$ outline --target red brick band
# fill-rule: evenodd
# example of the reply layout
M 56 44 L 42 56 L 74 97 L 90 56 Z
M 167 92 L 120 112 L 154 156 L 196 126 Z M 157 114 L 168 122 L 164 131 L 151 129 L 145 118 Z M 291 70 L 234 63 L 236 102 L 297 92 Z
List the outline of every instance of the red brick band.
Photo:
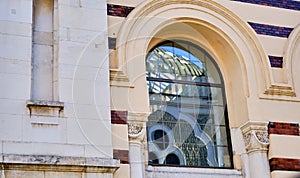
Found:
M 127 124 L 127 111 L 118 111 L 112 110 L 111 113 L 111 124 Z
M 111 4 L 107 4 L 107 15 L 112 16 L 123 17 L 127 17 L 130 12 L 135 8 L 133 7 L 131 7 L 119 5 Z
M 268 129 L 269 134 L 275 134 L 288 135 L 292 135 L 299 136 L 299 124 L 297 123 L 287 123 L 273 122 L 269 122 Z
M 115 159 L 119 159 L 121 164 L 129 164 L 129 151 L 127 150 L 120 150 L 114 149 L 113 152 L 113 158 Z
M 284 171 L 300 171 L 300 159 L 296 159 L 282 158 L 273 158 L 269 160 L 270 168 L 271 171 L 279 170 Z

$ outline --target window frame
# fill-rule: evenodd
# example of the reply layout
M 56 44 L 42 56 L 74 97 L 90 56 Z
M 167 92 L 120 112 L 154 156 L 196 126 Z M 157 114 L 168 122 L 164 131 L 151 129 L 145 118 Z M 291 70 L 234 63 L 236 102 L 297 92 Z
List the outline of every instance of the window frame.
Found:
M 233 150 L 231 136 L 227 106 L 227 101 L 226 97 L 225 86 L 223 76 L 219 68 L 219 67 L 213 57 L 208 52 L 198 45 L 195 44 L 189 41 L 184 40 L 180 39 L 176 39 L 172 40 L 166 40 L 162 42 L 159 43 L 150 49 L 146 56 L 146 61 L 147 59 L 149 54 L 155 49 L 163 45 L 169 43 L 173 43 L 174 45 L 174 41 L 177 43 L 184 43 L 188 45 L 190 45 L 200 50 L 210 57 L 210 60 L 213 64 L 217 71 L 217 73 L 220 78 L 220 83 L 201 82 L 195 81 L 182 80 L 172 79 L 160 78 L 150 77 L 146 76 L 146 81 L 163 82 L 167 83 L 180 84 L 185 84 L 189 85 L 202 86 L 220 88 L 222 93 L 222 103 L 224 107 L 224 114 L 226 133 L 228 152 L 230 164 L 231 165 L 226 167 L 208 166 L 198 166 L 182 165 L 162 164 L 150 163 L 149 160 L 149 156 L 148 159 L 148 165 L 155 166 L 179 167 L 184 167 L 203 168 L 224 169 L 233 169 L 234 167 L 233 156 Z M 151 94 L 148 87 L 148 93 Z M 147 127 L 147 136 L 148 134 L 148 125 Z M 148 153 L 149 155 L 149 149 L 147 149 Z M 148 143 L 149 139 L 148 141 L 147 139 L 147 145 Z M 150 101 L 148 97 L 149 103 Z

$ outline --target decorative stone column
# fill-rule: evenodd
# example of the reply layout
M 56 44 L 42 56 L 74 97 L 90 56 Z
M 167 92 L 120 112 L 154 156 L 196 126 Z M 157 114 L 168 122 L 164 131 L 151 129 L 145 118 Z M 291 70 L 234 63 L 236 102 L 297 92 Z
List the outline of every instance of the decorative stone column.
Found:
M 246 151 L 249 157 L 250 175 L 251 178 L 258 178 L 256 177 L 265 178 L 270 178 L 270 171 L 268 159 L 267 155 L 269 143 L 268 126 L 268 122 L 249 121 L 244 125 L 241 128 L 244 140 Z
M 132 178 L 144 178 L 145 176 L 145 159 L 144 155 L 145 147 L 144 145 L 146 137 L 146 124 L 148 116 L 148 113 L 128 113 L 128 121 L 127 119 L 128 125 L 129 146 L 129 155 L 130 169 L 130 173 Z

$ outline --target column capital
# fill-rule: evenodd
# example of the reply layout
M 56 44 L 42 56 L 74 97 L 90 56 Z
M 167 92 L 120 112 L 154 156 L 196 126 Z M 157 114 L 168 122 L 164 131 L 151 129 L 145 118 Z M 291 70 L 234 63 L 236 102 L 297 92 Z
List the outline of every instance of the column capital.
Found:
M 246 148 L 247 153 L 258 152 L 262 152 L 264 153 L 268 151 L 269 141 L 268 126 L 268 122 L 253 121 L 249 121 L 240 128 L 242 132 L 245 145 L 245 150 Z
M 128 112 L 128 117 L 127 121 L 128 127 L 128 132 L 129 140 L 132 142 L 142 143 L 146 135 L 146 124 L 149 113 L 136 113 Z

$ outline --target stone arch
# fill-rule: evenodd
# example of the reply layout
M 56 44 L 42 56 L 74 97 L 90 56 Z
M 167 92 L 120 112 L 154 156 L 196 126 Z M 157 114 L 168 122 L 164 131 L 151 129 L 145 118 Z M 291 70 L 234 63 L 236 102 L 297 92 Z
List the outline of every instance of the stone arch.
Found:
M 138 111 L 147 112 L 148 105 L 147 104 L 148 98 L 145 74 L 145 58 L 149 49 L 165 39 L 180 38 L 192 41 L 206 50 L 214 57 L 223 75 L 225 84 L 229 118 L 231 127 L 239 127 L 248 120 L 247 101 L 248 97 L 257 97 L 262 93 L 270 86 L 273 80 L 270 74 L 270 65 L 264 52 L 253 30 L 243 21 L 230 11 L 217 3 L 210 1 L 191 1 L 187 0 L 177 1 L 171 1 L 156 0 L 152 1 L 145 1 L 133 10 L 129 15 L 121 27 L 117 40 L 117 56 L 119 63 L 119 77 L 125 77 L 135 86 L 131 91 L 129 95 L 129 102 L 133 111 Z M 137 96 L 141 96 L 140 101 L 137 105 L 132 101 Z M 141 103 L 145 103 L 147 106 L 141 108 Z M 195 36 L 192 32 L 196 33 L 196 38 Z
M 300 55 L 300 24 L 298 24 L 294 29 L 289 36 L 284 52 L 283 67 L 286 71 L 287 77 L 287 84 L 292 87 L 296 94 L 296 99 L 299 100 L 300 90 L 300 82 L 299 78 L 300 72 L 299 74 L 300 59 L 299 61 Z

